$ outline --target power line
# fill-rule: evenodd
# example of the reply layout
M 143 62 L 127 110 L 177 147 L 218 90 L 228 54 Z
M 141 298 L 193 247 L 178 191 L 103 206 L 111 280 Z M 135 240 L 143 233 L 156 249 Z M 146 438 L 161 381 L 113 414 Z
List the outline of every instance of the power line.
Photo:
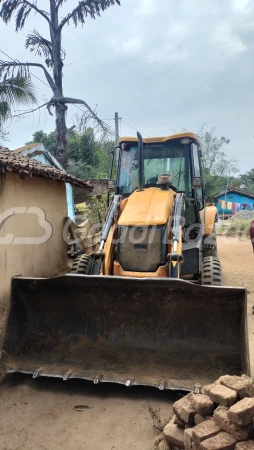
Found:
M 130 125 L 122 119 L 121 119 L 124 124 L 125 124 L 136 131 L 137 133 L 138 130 L 134 127 Z M 151 136 L 146 135 L 148 134 L 142 133 L 140 130 L 141 134 L 142 134 L 147 137 L 149 138 Z
M 128 126 L 136 131 L 138 131 L 138 129 L 132 126 L 126 122 L 121 118 L 120 121 L 127 125 Z M 115 120 L 114 118 L 110 118 L 106 119 L 102 119 L 105 121 L 108 121 Z M 146 134 L 141 132 L 141 134 L 142 134 L 147 137 L 149 137 L 147 138 L 151 137 Z
M 34 74 L 32 72 L 28 71 L 29 70 L 25 68 L 26 71 L 37 79 L 41 82 L 48 87 L 50 86 Z M 17 58 L 16 60 L 11 57 L 3 51 L 0 48 L 0 52 L 6 56 L 11 60 L 15 62 L 17 62 L 21 64 L 21 63 Z
M 114 136 L 115 134 L 114 130 L 107 124 L 102 120 L 102 122 L 103 124 L 110 134 Z M 50 86 L 33 73 L 29 71 L 25 68 L 26 71 L 38 80 L 48 87 L 50 87 Z M 14 62 L 17 62 L 21 64 L 19 60 L 17 58 L 15 61 L 15 59 L 11 57 L 6 53 L 2 50 L 0 48 L 0 52 L 6 56 L 7 57 Z M 83 112 L 84 112 L 84 110 L 76 105 L 74 103 L 74 106 Z
M 115 136 L 115 131 L 107 124 L 103 121 L 107 121 L 114 120 L 114 118 L 110 118 L 108 119 L 101 119 L 101 121 L 110 134 Z M 50 88 L 50 86 L 37 76 L 33 73 L 29 71 L 25 68 L 26 71 L 38 80 L 45 85 Z M 21 64 L 19 60 L 17 58 L 16 60 L 11 57 L 6 53 L 2 50 L 0 48 L 0 52 L 14 62 L 17 62 Z M 137 132 L 138 131 L 137 129 L 126 122 L 121 118 L 121 121 L 126 125 L 133 129 Z M 83 112 L 84 112 L 84 110 L 76 105 L 74 103 L 74 106 Z M 141 132 L 143 135 L 149 137 L 147 134 Z

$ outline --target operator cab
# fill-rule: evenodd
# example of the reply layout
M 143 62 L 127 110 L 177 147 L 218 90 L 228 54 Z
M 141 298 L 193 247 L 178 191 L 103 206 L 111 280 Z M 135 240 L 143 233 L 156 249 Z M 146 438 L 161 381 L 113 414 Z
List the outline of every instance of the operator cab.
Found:
M 198 212 L 204 208 L 204 191 L 201 179 L 202 174 L 200 157 L 201 153 L 199 146 L 198 138 L 192 133 L 183 133 L 178 135 L 162 138 L 149 138 L 143 140 L 143 179 L 142 188 L 145 189 L 152 187 L 156 187 L 162 189 L 171 189 L 176 192 L 185 194 L 185 227 L 196 222 L 200 222 Z M 120 147 L 118 166 L 116 193 L 121 195 L 125 198 L 132 194 L 139 187 L 139 147 L 137 138 L 121 138 L 119 143 Z

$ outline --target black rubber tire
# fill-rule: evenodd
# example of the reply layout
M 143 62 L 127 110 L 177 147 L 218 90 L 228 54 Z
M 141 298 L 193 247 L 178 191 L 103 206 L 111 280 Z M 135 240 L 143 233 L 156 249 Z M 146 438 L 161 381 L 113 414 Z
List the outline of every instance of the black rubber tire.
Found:
M 72 266 L 71 273 L 74 274 L 78 274 L 89 275 L 91 271 L 92 261 L 92 260 L 91 256 L 83 254 L 75 259 Z
M 208 243 L 213 245 L 213 249 L 204 249 L 203 252 L 203 256 L 204 258 L 210 256 L 218 257 L 217 256 L 217 237 L 216 233 L 215 224 L 211 234 L 204 237 L 204 242 L 206 239 L 210 242 Z
M 213 256 L 208 256 L 203 259 L 202 271 L 201 278 L 201 284 L 204 285 L 217 286 L 221 286 L 222 284 L 222 273 L 221 266 L 220 262 L 218 258 Z

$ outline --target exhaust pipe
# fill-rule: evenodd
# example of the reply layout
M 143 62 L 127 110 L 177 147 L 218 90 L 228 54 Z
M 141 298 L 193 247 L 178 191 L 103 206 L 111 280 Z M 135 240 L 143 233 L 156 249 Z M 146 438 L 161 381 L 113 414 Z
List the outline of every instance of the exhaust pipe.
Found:
M 142 135 L 138 132 L 137 131 L 138 143 L 138 191 L 142 191 L 143 189 L 144 167 L 143 146 L 143 140 Z

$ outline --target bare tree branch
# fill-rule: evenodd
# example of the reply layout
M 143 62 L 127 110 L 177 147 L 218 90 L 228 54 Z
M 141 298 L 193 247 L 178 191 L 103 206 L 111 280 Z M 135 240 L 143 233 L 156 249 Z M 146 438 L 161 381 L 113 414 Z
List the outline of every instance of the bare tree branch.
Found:
M 12 68 L 21 67 L 37 67 L 41 68 L 44 72 L 44 74 L 49 84 L 54 93 L 56 90 L 56 86 L 51 76 L 44 66 L 42 64 L 36 63 L 30 63 L 10 62 L 4 62 L 0 61 L 0 70 L 5 67 L 7 68 L 14 67 Z
M 62 96 L 64 97 L 53 97 L 51 101 L 52 106 L 54 103 L 71 104 L 79 104 L 84 105 L 91 114 L 91 115 L 102 128 L 105 129 L 105 125 L 104 123 L 97 115 L 88 104 L 84 101 L 80 99 L 78 99 L 66 97 Z
M 22 115 L 23 115 L 34 112 L 38 110 L 47 105 L 48 105 L 48 102 L 45 103 L 39 106 L 34 109 L 26 110 L 28 111 L 21 112 L 12 116 L 13 118 L 18 117 Z

